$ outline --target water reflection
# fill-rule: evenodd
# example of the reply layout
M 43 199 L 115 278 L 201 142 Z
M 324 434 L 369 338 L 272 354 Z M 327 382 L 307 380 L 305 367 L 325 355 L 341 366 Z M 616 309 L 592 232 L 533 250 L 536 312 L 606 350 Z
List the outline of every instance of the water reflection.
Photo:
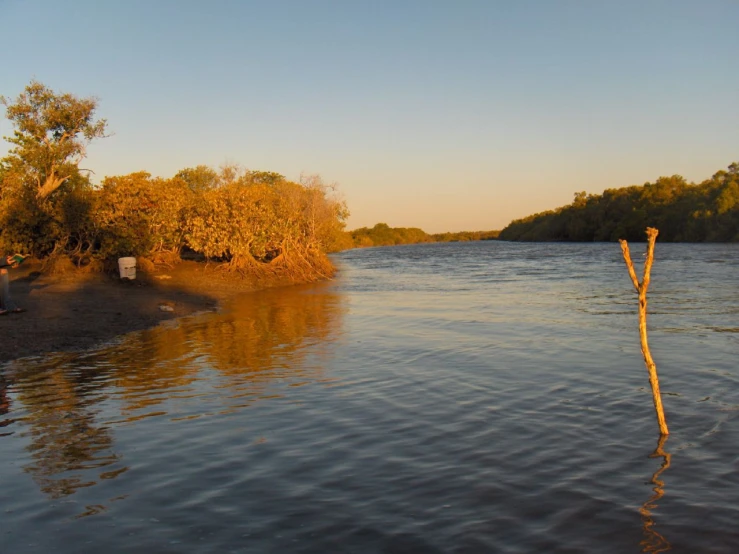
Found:
M 60 498 L 106 479 L 113 479 L 125 474 L 136 461 L 125 462 L 126 454 L 116 451 L 113 431 L 121 425 L 128 425 L 145 418 L 166 416 L 167 422 L 185 422 L 211 414 L 239 410 L 266 396 L 279 395 L 278 386 L 299 384 L 320 379 L 328 348 L 327 344 L 339 338 L 344 310 L 341 297 L 322 285 L 259 292 L 237 298 L 220 313 L 203 314 L 125 337 L 118 344 L 98 351 L 74 355 L 58 355 L 42 360 L 19 360 L 3 368 L 0 378 L 0 413 L 15 416 L 0 423 L 5 429 L 29 441 L 26 447 L 30 460 L 22 467 L 50 498 Z
M 41 490 L 54 499 L 73 493 L 80 488 L 92 485 L 95 481 L 85 477 L 88 471 L 107 466 L 117 461 L 117 456 L 111 450 L 113 441 L 109 428 L 96 421 L 97 405 L 103 398 L 94 381 L 87 380 L 84 371 L 68 372 L 64 361 L 69 357 L 56 357 L 46 362 L 33 364 L 18 364 L 10 375 L 14 386 L 17 410 L 23 410 L 19 418 L 10 422 L 14 425 L 20 424 L 20 436 L 30 440 L 27 450 L 30 455 L 30 462 L 24 466 L 24 470 L 31 475 Z
M 653 510 L 657 508 L 657 503 L 664 495 L 664 481 L 659 478 L 663 472 L 667 470 L 670 466 L 671 460 L 671 454 L 663 449 L 668 437 L 667 435 L 661 435 L 656 449 L 649 457 L 663 459 L 661 466 L 653 475 L 650 483 L 654 485 L 653 489 L 653 494 L 643 505 L 639 510 L 642 517 L 642 522 L 644 538 L 640 543 L 643 552 L 654 554 L 671 550 L 671 546 L 667 539 L 655 529 L 655 522 L 651 514 Z
M 8 383 L 2 374 L 0 374 L 0 416 L 3 416 L 9 413 L 10 407 L 10 402 L 8 390 Z M 0 428 L 8 426 L 12 421 L 9 419 L 0 419 Z M 0 432 L 0 437 L 7 436 L 13 433 Z

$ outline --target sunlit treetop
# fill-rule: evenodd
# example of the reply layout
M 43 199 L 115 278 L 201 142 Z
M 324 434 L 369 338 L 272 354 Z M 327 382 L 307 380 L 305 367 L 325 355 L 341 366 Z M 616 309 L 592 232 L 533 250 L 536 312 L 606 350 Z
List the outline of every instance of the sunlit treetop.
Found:
M 32 81 L 14 101 L 0 95 L 0 101 L 6 108 L 6 117 L 15 125 L 14 136 L 4 138 L 15 146 L 3 161 L 3 165 L 23 174 L 36 188 L 36 197 L 41 200 L 47 197 L 79 171 L 78 163 L 86 156 L 87 145 L 94 139 L 105 136 L 107 120 L 94 118 L 97 102 L 95 98 L 80 98 L 68 93 L 56 93 L 38 81 Z

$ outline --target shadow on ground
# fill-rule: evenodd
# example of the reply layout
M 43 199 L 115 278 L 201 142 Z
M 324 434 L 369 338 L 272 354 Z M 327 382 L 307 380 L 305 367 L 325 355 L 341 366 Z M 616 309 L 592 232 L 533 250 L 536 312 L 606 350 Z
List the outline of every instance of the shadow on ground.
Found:
M 253 286 L 243 281 L 225 286 L 226 281 L 219 274 L 194 262 L 188 262 L 150 274 L 138 273 L 136 280 L 122 280 L 110 274 L 74 272 L 61 275 L 45 275 L 40 272 L 40 264 L 33 262 L 11 271 L 11 295 L 15 303 L 27 311 L 19 314 L 10 314 L 0 317 L 0 332 L 3 336 L 0 346 L 0 362 L 49 352 L 82 350 L 107 342 L 122 334 L 155 326 L 160 322 L 200 311 L 213 310 L 229 290 L 252 290 Z

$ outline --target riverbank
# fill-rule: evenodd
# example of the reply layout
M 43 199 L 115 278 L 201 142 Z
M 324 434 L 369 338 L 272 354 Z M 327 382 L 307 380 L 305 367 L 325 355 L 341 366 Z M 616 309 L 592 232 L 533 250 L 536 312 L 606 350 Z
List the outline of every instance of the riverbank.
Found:
M 122 280 L 113 275 L 73 270 L 62 274 L 42 274 L 40 263 L 34 261 L 10 270 L 12 299 L 26 312 L 0 316 L 0 363 L 18 358 L 54 352 L 84 350 L 109 341 L 123 334 L 152 327 L 164 321 L 203 311 L 216 310 L 222 301 L 234 295 L 276 286 L 293 284 L 288 280 L 255 280 L 222 270 L 217 265 L 186 261 L 150 272 L 138 271 L 136 280 Z

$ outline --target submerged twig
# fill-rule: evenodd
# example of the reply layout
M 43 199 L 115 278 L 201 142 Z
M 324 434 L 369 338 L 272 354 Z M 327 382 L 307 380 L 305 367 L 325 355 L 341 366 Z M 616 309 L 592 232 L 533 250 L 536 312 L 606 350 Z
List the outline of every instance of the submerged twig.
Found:
M 630 255 L 627 240 L 619 240 L 631 280 L 639 296 L 639 327 L 642 352 L 648 372 L 653 395 L 653 399 L 661 434 L 665 436 L 669 433 L 664 414 L 659 386 L 656 366 L 650 352 L 647 339 L 647 327 L 646 323 L 647 313 L 647 292 L 650 282 L 650 276 L 654 253 L 655 242 L 659 231 L 651 227 L 646 230 L 648 242 L 642 282 L 639 283 Z

